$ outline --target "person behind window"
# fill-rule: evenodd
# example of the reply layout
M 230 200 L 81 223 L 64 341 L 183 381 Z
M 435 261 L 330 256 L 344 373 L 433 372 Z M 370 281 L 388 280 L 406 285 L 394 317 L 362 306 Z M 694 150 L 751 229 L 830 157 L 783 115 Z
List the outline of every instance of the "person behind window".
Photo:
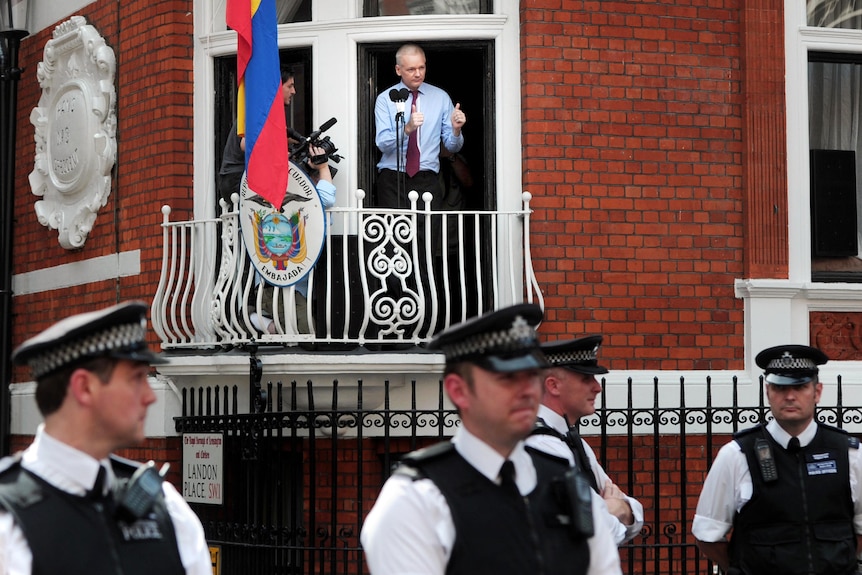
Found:
M 375 105 L 376 145 L 383 154 L 378 164 L 377 200 L 380 207 L 403 208 L 408 206 L 407 194 L 411 189 L 421 192 L 430 191 L 438 202 L 442 194 L 438 175 L 440 171 L 439 151 L 441 144 L 452 153 L 458 152 L 465 142 L 461 131 L 467 117 L 460 108 L 460 103 L 453 106 L 451 99 L 445 91 L 425 82 L 426 68 L 425 52 L 416 44 L 404 44 L 396 53 L 395 72 L 402 80 L 377 96 Z M 390 97 L 390 91 L 404 89 L 409 94 L 405 104 L 405 118 L 403 127 L 396 121 L 397 107 Z M 415 141 L 418 154 L 414 163 L 411 140 Z M 399 187 L 399 176 L 404 178 L 404 187 Z
M 231 204 L 231 194 L 239 194 L 242 177 L 245 170 L 245 138 L 237 135 L 237 124 L 235 119 L 224 148 L 221 166 L 217 183 L 217 188 L 221 198 L 225 200 L 230 207 Z M 285 107 L 291 103 L 292 97 L 296 94 L 294 72 L 289 69 L 281 69 L 282 93 Z

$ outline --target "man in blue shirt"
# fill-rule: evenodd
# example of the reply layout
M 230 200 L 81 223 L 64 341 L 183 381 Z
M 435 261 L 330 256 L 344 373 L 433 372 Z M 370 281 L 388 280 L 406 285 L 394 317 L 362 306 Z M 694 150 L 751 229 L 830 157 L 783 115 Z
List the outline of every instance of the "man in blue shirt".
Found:
M 443 199 L 439 181 L 440 163 L 439 156 L 441 145 L 452 154 L 462 149 L 464 139 L 461 130 L 467 119 L 459 104 L 454 105 L 445 91 L 425 82 L 426 58 L 422 48 L 414 44 L 405 44 L 397 50 L 395 72 L 402 80 L 379 95 L 375 103 L 376 145 L 383 154 L 378 164 L 377 199 L 381 207 L 409 207 L 407 193 L 411 190 L 432 192 L 436 204 Z M 389 92 L 407 90 L 402 123 L 399 118 L 398 106 L 392 100 Z M 411 161 L 411 133 L 418 151 L 418 161 Z M 398 178 L 403 178 L 401 187 Z

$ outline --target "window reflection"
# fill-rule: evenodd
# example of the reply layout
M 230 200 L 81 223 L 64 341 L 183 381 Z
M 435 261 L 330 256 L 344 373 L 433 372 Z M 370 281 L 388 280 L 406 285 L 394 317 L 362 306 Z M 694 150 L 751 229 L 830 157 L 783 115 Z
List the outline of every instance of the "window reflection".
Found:
M 830 28 L 862 29 L 862 0 L 807 0 L 807 25 L 812 26 Z
M 311 21 L 311 0 L 276 0 L 276 4 L 277 20 L 278 24 L 284 24 L 296 22 L 304 22 Z
M 859 281 L 862 273 L 862 234 L 856 222 L 862 222 L 862 199 L 860 195 L 862 180 L 858 176 L 862 167 L 862 74 L 862 66 L 855 56 L 847 54 L 811 53 L 809 57 L 809 129 L 811 184 L 812 236 L 812 271 L 814 281 Z

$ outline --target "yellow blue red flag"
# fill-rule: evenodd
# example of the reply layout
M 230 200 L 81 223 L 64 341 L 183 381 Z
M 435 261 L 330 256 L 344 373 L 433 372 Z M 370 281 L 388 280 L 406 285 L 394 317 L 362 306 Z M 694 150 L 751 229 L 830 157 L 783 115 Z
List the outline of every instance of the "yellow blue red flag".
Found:
M 250 189 L 267 200 L 276 208 L 280 208 L 286 192 L 288 177 L 288 151 L 277 39 L 277 24 L 275 0 L 228 0 L 226 17 L 227 25 L 237 33 L 237 69 L 238 85 L 237 108 L 237 135 L 245 137 L 246 179 Z

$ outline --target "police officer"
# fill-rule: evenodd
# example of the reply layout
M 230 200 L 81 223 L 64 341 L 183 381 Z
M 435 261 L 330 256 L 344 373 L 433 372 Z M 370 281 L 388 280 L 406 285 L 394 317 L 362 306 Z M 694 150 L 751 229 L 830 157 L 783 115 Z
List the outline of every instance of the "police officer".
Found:
M 541 394 L 541 370 L 548 365 L 539 347 L 534 327 L 542 318 L 541 308 L 532 304 L 520 304 L 480 316 L 442 332 L 428 346 L 443 351 L 445 358 L 443 385 L 462 422 L 453 439 L 407 455 L 385 484 L 362 529 L 361 539 L 370 572 L 374 575 L 421 573 L 431 575 L 481 574 L 508 575 L 541 574 L 620 574 L 619 556 L 608 529 L 596 527 L 590 537 L 592 518 L 600 503 L 589 490 L 575 491 L 577 484 L 563 478 L 570 467 L 566 461 L 525 447 L 524 440 L 534 425 Z
M 597 356 L 603 337 L 598 335 L 569 340 L 542 343 L 541 348 L 551 366 L 543 375 L 544 395 L 538 413 L 537 425 L 528 439 L 527 444 L 543 451 L 566 458 L 574 465 L 586 473 L 593 490 L 603 498 L 614 538 L 618 545 L 632 539 L 643 527 L 643 505 L 635 499 L 626 495 L 609 477 L 599 463 L 591 447 L 579 435 L 577 424 L 581 418 L 595 413 L 595 399 L 602 389 L 595 375 L 608 374 L 608 369 L 598 364 Z
M 862 527 L 862 462 L 858 440 L 839 429 L 824 424 L 815 420 L 815 409 L 822 392 L 818 366 L 828 362 L 828 357 L 816 348 L 800 345 L 783 345 L 764 350 L 756 356 L 756 364 L 765 370 L 766 392 L 773 418 L 769 423 L 738 432 L 732 441 L 720 450 L 704 483 L 692 527 L 698 548 L 726 573 L 752 575 L 779 573 L 783 575 L 848 575 L 856 573 L 856 549 Z M 725 537 L 732 528 L 730 542 Z
M 0 575 L 112 573 L 127 575 L 143 574 L 211 575 L 213 569 L 201 523 L 173 486 L 152 466 L 143 466 L 111 455 L 114 450 L 139 443 L 145 438 L 144 423 L 148 407 L 156 400 L 148 381 L 150 365 L 166 362 L 146 346 L 146 305 L 130 301 L 104 310 L 68 317 L 22 344 L 13 354 L 13 362 L 29 365 L 36 384 L 36 402 L 45 422 L 38 427 L 34 441 L 23 453 L 0 460 Z

